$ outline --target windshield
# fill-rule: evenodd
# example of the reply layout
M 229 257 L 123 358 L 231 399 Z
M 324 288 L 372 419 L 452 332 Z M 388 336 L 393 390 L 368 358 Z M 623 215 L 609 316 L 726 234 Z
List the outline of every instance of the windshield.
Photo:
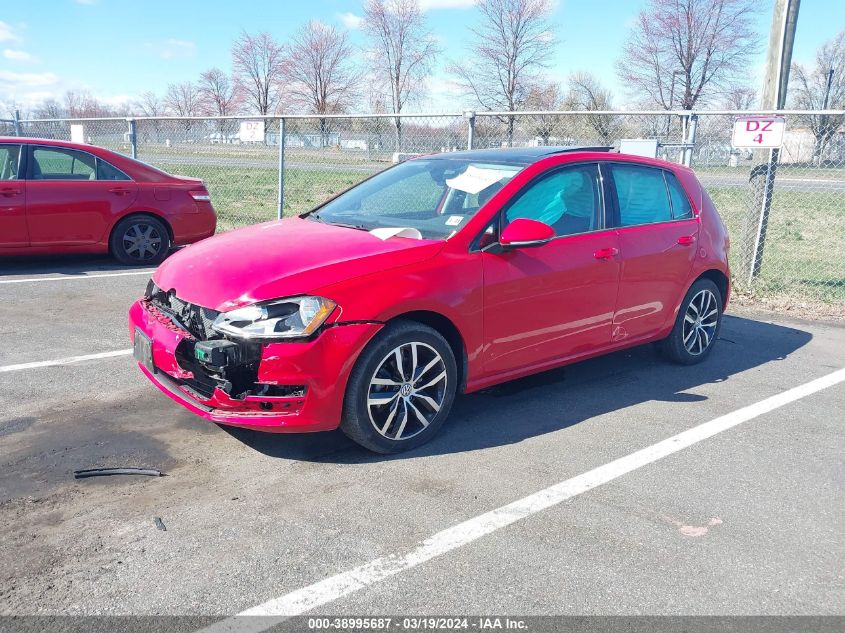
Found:
M 383 228 L 409 228 L 418 230 L 424 239 L 445 239 L 455 233 L 496 193 L 523 168 L 523 164 L 482 162 L 459 158 L 414 159 L 382 172 L 339 196 L 307 217 L 313 220 L 368 230 Z

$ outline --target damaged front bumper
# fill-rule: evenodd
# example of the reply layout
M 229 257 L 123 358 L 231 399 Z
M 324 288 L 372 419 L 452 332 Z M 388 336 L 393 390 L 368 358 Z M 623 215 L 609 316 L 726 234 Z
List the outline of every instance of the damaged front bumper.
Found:
M 129 312 L 129 330 L 134 346 L 137 334 L 150 341 L 147 359 L 138 359 L 138 367 L 165 394 L 192 412 L 216 423 L 276 432 L 301 432 L 333 430 L 340 424 L 345 388 L 350 371 L 361 350 L 383 325 L 376 323 L 334 324 L 325 327 L 309 340 L 242 344 L 237 365 L 228 368 L 222 375 L 202 365 L 194 356 L 195 335 L 188 331 L 174 318 L 147 299 L 134 303 Z M 145 346 L 135 344 L 136 350 Z

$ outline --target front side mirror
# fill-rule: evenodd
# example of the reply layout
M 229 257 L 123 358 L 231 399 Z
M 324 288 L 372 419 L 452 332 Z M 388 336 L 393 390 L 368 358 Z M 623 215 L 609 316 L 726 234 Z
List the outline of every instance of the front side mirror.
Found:
M 527 248 L 541 246 L 552 240 L 555 236 L 555 232 L 553 228 L 546 224 L 535 220 L 524 218 L 517 218 L 509 223 L 502 232 L 499 241 L 502 246 L 508 248 Z

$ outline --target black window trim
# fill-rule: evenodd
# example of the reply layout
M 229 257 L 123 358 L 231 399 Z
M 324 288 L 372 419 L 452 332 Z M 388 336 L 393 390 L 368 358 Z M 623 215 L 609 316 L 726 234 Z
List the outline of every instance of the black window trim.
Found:
M 16 180 L 12 181 L 3 181 L 6 182 L 16 182 L 26 180 L 27 156 L 26 144 L 19 142 L 3 142 L 0 146 L 17 146 L 20 148 L 18 158 L 18 167 Z
M 548 243 L 552 243 L 562 239 L 597 233 L 613 228 L 608 226 L 607 219 L 606 184 L 602 168 L 602 161 L 594 160 L 577 161 L 556 165 L 538 174 L 516 192 L 475 237 L 470 244 L 469 252 L 480 252 L 498 244 L 498 237 L 504 228 L 503 221 L 507 210 L 518 200 L 518 196 L 542 180 L 568 168 L 590 166 L 595 166 L 598 177 L 597 185 L 600 201 L 598 224 L 597 228 L 590 231 L 560 235 L 555 235 Z M 492 226 L 497 226 L 497 242 L 482 249 L 479 245 L 480 241 L 487 230 Z
M 95 179 L 90 181 L 71 179 L 62 180 L 56 179 L 43 182 L 135 182 L 126 172 L 107 161 L 92 153 L 80 148 L 60 146 L 43 143 L 25 143 L 21 145 L 26 149 L 26 164 L 25 179 L 31 181 L 36 181 L 32 176 L 32 167 L 34 164 L 34 158 L 33 154 L 36 149 L 58 150 L 60 151 L 65 150 L 76 151 L 90 156 L 94 159 L 95 171 Z M 125 176 L 127 180 L 101 180 L 97 178 L 98 174 L 98 161 L 103 162 Z
M 607 174 L 607 187 L 611 203 L 612 226 L 607 227 L 620 230 L 643 226 L 651 226 L 679 222 L 687 222 L 696 219 L 695 208 L 688 194 L 678 178 L 670 169 L 664 167 L 644 164 L 633 161 L 607 160 L 603 163 L 608 167 Z M 665 191 L 669 204 L 671 218 L 667 220 L 661 220 L 654 222 L 626 225 L 621 225 L 621 212 L 616 191 L 613 169 L 616 165 L 637 167 L 661 172 Z M 692 215 L 691 217 L 677 218 L 674 212 L 674 207 L 668 185 L 667 172 L 677 180 L 683 194 L 687 197 Z

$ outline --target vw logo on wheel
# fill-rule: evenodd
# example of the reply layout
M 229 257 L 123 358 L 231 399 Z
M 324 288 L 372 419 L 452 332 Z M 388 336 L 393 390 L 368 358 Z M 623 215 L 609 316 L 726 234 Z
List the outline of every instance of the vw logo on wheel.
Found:
M 411 394 L 412 390 L 412 386 L 408 383 L 406 383 L 401 386 L 400 391 L 400 395 L 404 397 L 408 397 Z

